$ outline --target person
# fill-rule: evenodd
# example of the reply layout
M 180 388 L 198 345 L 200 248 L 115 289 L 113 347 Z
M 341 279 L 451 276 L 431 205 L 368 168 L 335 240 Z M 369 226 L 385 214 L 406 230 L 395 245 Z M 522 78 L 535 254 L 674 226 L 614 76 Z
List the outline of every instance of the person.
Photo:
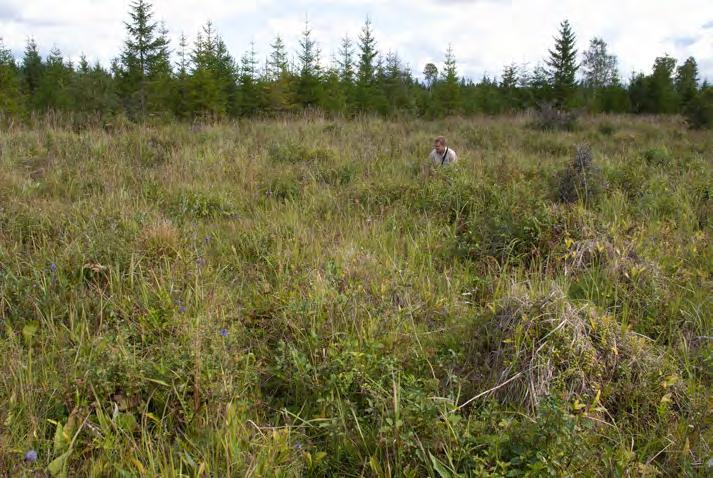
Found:
M 439 166 L 446 165 L 457 162 L 458 158 L 456 152 L 447 146 L 445 138 L 442 136 L 437 136 L 434 141 L 434 148 L 430 154 L 429 158 L 432 163 Z

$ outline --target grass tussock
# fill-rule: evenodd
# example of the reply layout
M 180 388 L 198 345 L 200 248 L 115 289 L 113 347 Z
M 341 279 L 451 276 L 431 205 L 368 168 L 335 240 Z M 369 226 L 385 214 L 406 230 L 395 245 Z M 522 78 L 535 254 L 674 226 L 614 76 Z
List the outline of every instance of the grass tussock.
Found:
M 502 400 L 518 403 L 534 410 L 547 396 L 558 395 L 570 402 L 575 410 L 590 408 L 595 412 L 616 417 L 622 410 L 632 410 L 638 413 L 655 413 L 660 404 L 680 403 L 683 399 L 678 384 L 680 372 L 662 350 L 648 338 L 624 327 L 611 316 L 602 313 L 586 303 L 579 304 L 568 300 L 566 294 L 556 286 L 540 297 L 524 286 L 516 286 L 502 301 L 488 329 L 494 334 L 488 367 L 501 387 L 496 391 Z

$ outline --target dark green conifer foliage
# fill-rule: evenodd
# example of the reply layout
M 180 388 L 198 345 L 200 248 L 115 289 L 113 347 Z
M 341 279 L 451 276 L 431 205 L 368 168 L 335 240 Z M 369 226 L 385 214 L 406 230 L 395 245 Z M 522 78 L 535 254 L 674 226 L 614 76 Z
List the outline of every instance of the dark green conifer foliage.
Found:
M 168 97 L 167 92 L 167 86 L 170 75 L 169 43 L 165 28 L 153 21 L 152 5 L 144 0 L 137 0 L 131 4 L 129 15 L 130 20 L 125 23 L 127 37 L 118 64 L 118 83 L 120 95 L 126 109 L 130 116 L 141 119 L 146 117 L 149 112 L 163 111 L 167 106 Z
M 299 69 L 299 76 L 297 80 L 296 91 L 296 99 L 298 103 L 304 107 L 310 107 L 317 106 L 322 92 L 320 83 L 321 79 L 320 52 L 318 45 L 312 36 L 312 31 L 308 21 L 306 18 L 305 25 L 299 44 L 300 49 L 298 53 Z
M 684 63 L 677 68 L 675 83 L 675 88 L 680 101 L 680 109 L 685 110 L 697 95 L 699 86 L 698 70 L 698 66 L 695 58 L 689 57 Z
M 28 102 L 28 110 L 37 110 L 40 106 L 36 97 L 44 71 L 45 66 L 40 55 L 37 44 L 33 38 L 29 38 L 27 42 L 21 65 L 22 79 L 23 77 L 22 85 L 23 91 Z
M 354 103 L 356 111 L 360 113 L 364 113 L 372 110 L 377 101 L 376 94 L 376 60 L 378 53 L 375 39 L 372 28 L 371 20 L 367 18 L 359 36 L 359 57 L 358 68 L 356 78 Z
M 59 49 L 53 48 L 47 58 L 43 74 L 40 79 L 35 96 L 35 103 L 37 108 L 41 111 L 59 111 L 72 109 L 73 104 L 72 91 L 72 81 L 74 73 L 73 68 L 69 65 L 65 64 L 61 53 Z
M 24 111 L 23 104 L 23 99 L 21 89 L 21 80 L 20 73 L 10 50 L 6 48 L 1 37 L 0 39 L 0 120 L 6 117 L 14 117 L 20 115 Z
M 559 36 L 555 40 L 555 45 L 554 49 L 549 51 L 549 57 L 547 61 L 549 81 L 552 88 L 553 98 L 557 106 L 561 108 L 567 108 L 573 106 L 576 85 L 575 78 L 578 67 L 576 60 L 577 51 L 575 47 L 576 38 L 567 19 L 560 24 Z

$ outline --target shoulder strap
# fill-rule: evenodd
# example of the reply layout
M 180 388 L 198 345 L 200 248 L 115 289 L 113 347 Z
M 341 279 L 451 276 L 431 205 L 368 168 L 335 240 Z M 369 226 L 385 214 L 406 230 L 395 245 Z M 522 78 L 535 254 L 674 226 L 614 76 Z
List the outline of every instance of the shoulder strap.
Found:
M 449 148 L 447 147 L 444 152 L 443 157 L 442 155 L 441 165 L 443 165 L 448 154 L 449 150 Z

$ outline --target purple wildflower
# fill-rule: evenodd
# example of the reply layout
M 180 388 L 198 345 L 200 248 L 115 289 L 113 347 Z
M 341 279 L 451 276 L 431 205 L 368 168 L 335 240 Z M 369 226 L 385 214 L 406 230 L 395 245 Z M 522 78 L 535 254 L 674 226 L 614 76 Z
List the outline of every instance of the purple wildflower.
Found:
M 38 455 L 37 451 L 30 449 L 32 450 L 27 451 L 24 456 L 25 461 L 35 463 L 33 462 L 37 461 Z
M 52 273 L 56 272 L 57 268 L 57 265 L 55 263 L 51 263 L 50 266 L 50 270 Z
M 211 239 L 211 237 L 209 236 L 205 236 L 204 239 L 205 244 L 210 243 Z
M 226 328 L 222 328 L 220 331 L 220 335 L 224 337 L 227 337 L 228 335 L 228 330 Z
M 187 307 L 184 305 L 180 305 L 178 309 L 179 312 L 181 313 L 185 313 L 187 311 Z
M 296 442 L 294 446 L 294 447 L 297 451 L 301 451 L 303 448 L 303 446 L 301 442 Z

